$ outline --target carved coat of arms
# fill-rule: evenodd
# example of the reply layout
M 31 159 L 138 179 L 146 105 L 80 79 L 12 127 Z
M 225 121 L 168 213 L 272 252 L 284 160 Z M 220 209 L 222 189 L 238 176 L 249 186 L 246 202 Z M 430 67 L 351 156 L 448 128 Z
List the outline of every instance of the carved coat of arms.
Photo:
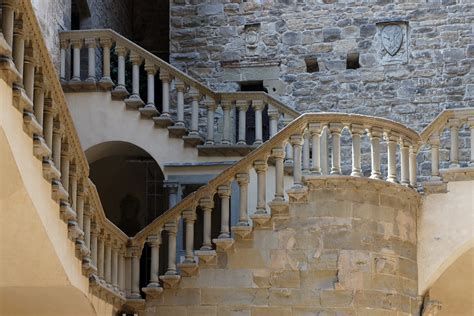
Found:
M 400 49 L 403 41 L 403 31 L 401 27 L 397 25 L 386 25 L 382 30 L 381 34 L 381 38 L 382 44 L 386 51 L 393 57 Z

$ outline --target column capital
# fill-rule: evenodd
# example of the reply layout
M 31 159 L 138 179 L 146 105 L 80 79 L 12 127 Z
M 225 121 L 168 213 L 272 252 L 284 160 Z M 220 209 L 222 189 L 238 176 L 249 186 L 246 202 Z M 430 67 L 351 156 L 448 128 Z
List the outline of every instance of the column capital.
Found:
M 226 185 L 219 185 L 217 189 L 217 194 L 218 194 L 220 198 L 229 197 L 231 193 L 231 190 L 229 185 L 225 184 Z
M 127 250 L 126 250 L 128 258 L 129 257 L 140 257 L 141 255 L 142 249 L 143 248 L 137 245 L 130 245 L 132 246 L 127 246 Z
M 70 39 L 70 43 L 73 48 L 80 48 L 78 49 L 82 48 L 83 42 L 83 40 L 81 39 Z
M 308 125 L 308 129 L 311 135 L 321 135 L 322 131 L 323 131 L 324 125 L 321 123 L 309 123 Z
M 61 39 L 60 42 L 60 47 L 61 49 L 65 49 L 69 48 L 70 44 L 70 41 L 67 39 Z
M 90 204 L 91 203 L 86 202 L 85 204 L 84 202 L 84 207 L 83 211 L 85 216 L 87 216 L 91 217 L 93 214 L 93 210 Z
M 257 110 L 263 111 L 263 110 L 265 106 L 265 104 L 263 100 L 252 100 L 252 106 L 255 111 L 259 111 Z
M 223 110 L 230 110 L 232 107 L 232 103 L 233 101 L 229 99 L 222 99 L 220 103 Z
M 56 114 L 57 110 L 55 106 L 54 107 L 53 99 L 50 97 L 46 97 L 44 100 L 44 112 L 47 113 L 54 115 Z
M 448 119 L 448 127 L 452 128 L 453 127 L 459 128 L 458 127 L 460 126 L 461 122 L 459 118 L 450 118 L 452 119 Z
M 178 189 L 179 189 L 180 183 L 175 181 L 164 181 L 163 183 L 163 187 L 168 189 L 169 191 L 173 193 L 177 193 Z
M 122 56 L 125 57 L 127 55 L 128 51 L 128 50 L 125 46 L 118 44 L 116 44 L 115 48 L 115 52 L 116 52 L 118 56 Z
M 261 173 L 266 171 L 268 169 L 268 165 L 266 161 L 264 160 L 257 160 L 253 162 L 254 169 L 255 169 L 257 173 Z
M 413 143 L 409 140 L 403 137 L 400 137 L 399 140 L 400 146 L 403 147 L 410 147 L 412 144 Z
M 246 171 L 246 173 L 240 172 L 242 173 L 237 173 L 235 177 L 236 181 L 238 182 L 239 186 L 245 185 L 249 183 L 249 175 Z
M 206 96 L 205 100 L 205 104 L 209 111 L 210 110 L 215 111 L 217 107 L 216 101 L 212 98 L 208 96 Z
M 384 137 L 387 142 L 394 142 L 398 143 L 398 142 L 400 138 L 400 134 L 399 134 L 395 132 L 389 131 L 385 131 L 384 133 Z
M 92 218 L 91 220 L 91 235 L 93 235 L 98 236 L 99 232 L 99 228 L 97 223 L 96 221 L 92 221 Z
M 273 106 L 269 105 L 268 111 L 268 115 L 271 121 L 272 120 L 278 120 L 280 116 L 280 112 Z
M 247 100 L 237 100 L 236 103 L 236 107 L 241 111 L 247 111 L 249 106 L 249 101 Z
M 63 125 L 60 121 L 56 120 L 55 120 L 53 124 L 53 133 L 56 134 L 62 134 L 64 130 L 64 126 Z
M 171 76 L 168 70 L 160 68 L 159 71 L 159 79 L 164 82 L 170 82 L 171 80 Z
M 86 38 L 84 42 L 86 47 L 89 48 L 96 48 L 97 44 L 97 42 L 96 38 Z
M 345 126 L 341 123 L 329 123 L 329 130 L 331 133 L 332 134 L 340 134 L 342 131 L 344 127 Z
M 162 242 L 161 235 L 161 229 L 158 233 L 150 235 L 147 238 L 147 243 L 148 243 L 150 247 L 159 247 Z
M 23 19 L 21 18 L 16 18 L 14 22 L 14 35 L 21 36 L 25 35 L 24 34 L 24 28 Z
M 130 60 L 132 63 L 132 65 L 136 65 L 140 66 L 142 64 L 143 60 L 143 59 L 137 52 L 133 51 L 131 51 L 129 56 Z
M 383 135 L 383 128 L 373 127 L 368 130 L 368 134 L 370 138 L 381 138 Z
M 148 75 L 149 74 L 155 75 L 157 71 L 158 67 L 151 61 L 149 60 L 145 60 L 145 63 L 144 68 Z
M 178 226 L 176 222 L 177 221 L 170 221 L 165 224 L 164 229 L 170 234 L 176 234 L 178 230 Z
M 186 222 L 190 222 L 190 221 L 194 222 L 196 219 L 196 214 L 195 209 L 189 208 L 191 209 L 187 209 L 182 212 L 182 215 Z
M 212 198 L 211 197 L 207 197 L 205 198 L 201 198 L 199 201 L 199 206 L 203 209 L 212 209 L 214 206 L 214 202 Z
M 275 158 L 277 158 L 284 159 L 286 154 L 285 149 L 282 147 L 276 147 L 271 150 L 271 156 Z
M 100 45 L 105 48 L 110 48 L 112 46 L 113 42 L 111 38 L 100 38 L 99 41 Z
M 80 197 L 84 197 L 86 192 L 84 188 L 83 179 L 79 177 L 77 187 L 77 196 Z
M 363 125 L 359 124 L 351 124 L 350 127 L 350 133 L 353 135 L 362 135 L 364 133 L 365 129 Z
M 65 142 L 62 142 L 61 147 L 61 156 L 66 157 L 68 157 L 70 155 L 69 144 L 67 141 L 63 141 Z
M 474 117 L 468 117 L 467 122 L 468 125 L 471 129 L 474 128 Z
M 195 88 L 191 86 L 188 93 L 190 97 L 191 97 L 193 101 L 199 101 L 200 95 L 199 91 Z
M 186 85 L 181 79 L 177 78 L 175 80 L 175 87 L 178 92 L 184 92 L 186 88 Z
M 293 145 L 299 145 L 301 146 L 303 142 L 303 138 L 301 134 L 294 134 L 290 136 L 289 142 Z

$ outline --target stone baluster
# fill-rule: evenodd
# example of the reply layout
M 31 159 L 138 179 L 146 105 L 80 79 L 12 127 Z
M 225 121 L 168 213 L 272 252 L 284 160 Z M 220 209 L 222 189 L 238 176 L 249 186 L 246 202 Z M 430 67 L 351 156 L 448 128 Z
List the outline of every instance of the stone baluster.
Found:
M 385 179 L 389 182 L 396 183 L 398 182 L 397 177 L 396 159 L 397 145 L 398 141 L 400 137 L 398 134 L 391 132 L 387 132 L 385 136 L 387 143 L 387 164 L 388 162 L 387 179 Z
M 231 191 L 229 185 L 219 185 L 217 191 L 218 195 L 221 200 L 221 229 L 220 234 L 217 238 L 230 238 L 229 220 L 230 218 L 230 195 Z
M 199 101 L 200 95 L 198 90 L 193 87 L 191 87 L 189 92 L 189 96 L 190 96 L 192 100 L 191 103 L 191 126 L 189 134 L 189 136 L 199 136 L 199 130 L 198 132 L 199 124 Z
M 80 179 L 77 182 L 77 194 L 76 196 L 77 204 L 76 208 L 77 220 L 78 227 L 84 232 L 84 186 L 83 181 L 84 180 Z
M 34 112 L 36 119 L 36 120 L 41 126 L 43 125 L 44 109 L 45 90 L 44 89 L 43 77 L 40 73 L 35 76 L 34 89 Z
M 29 101 L 33 102 L 35 78 L 35 61 L 33 55 L 33 51 L 31 47 L 29 47 L 25 49 L 24 65 L 24 69 L 23 84 L 25 90 L 26 96 L 31 100 Z
M 71 206 L 73 210 L 77 212 L 77 197 L 78 179 L 77 175 L 78 171 L 76 165 L 74 164 L 69 163 L 69 194 Z
M 53 100 L 50 98 L 46 98 L 44 101 L 44 110 L 43 133 L 46 144 L 48 148 L 52 151 L 53 151 L 53 140 L 54 120 L 55 110 L 53 104 Z
M 271 154 L 275 161 L 275 195 L 273 201 L 284 201 L 284 166 L 285 150 L 281 147 L 277 147 L 272 149 Z
M 236 103 L 236 107 L 239 111 L 239 117 L 238 136 L 238 140 L 237 144 L 242 145 L 246 145 L 246 113 L 248 109 L 250 103 L 246 100 L 237 100 Z
M 66 73 L 66 63 L 67 51 L 69 48 L 70 44 L 69 40 L 65 40 L 64 39 L 60 40 L 60 80 L 63 85 L 67 82 Z
M 1 5 L 2 13 L 2 33 L 5 40 L 10 47 L 13 47 L 13 39 L 14 19 L 14 15 L 15 1 L 11 0 L 3 0 Z
M 185 221 L 186 228 L 185 245 L 185 258 L 184 262 L 187 263 L 195 263 L 193 251 L 194 243 L 194 226 L 196 219 L 196 214 L 194 210 L 192 209 L 188 209 L 190 210 L 185 210 L 183 213 L 183 217 Z
M 440 140 L 439 133 L 438 131 L 434 131 L 430 137 L 429 139 L 429 143 L 431 148 L 431 180 L 434 181 L 438 181 L 442 178 L 440 178 L 439 167 L 439 154 Z
M 118 282 L 121 296 L 125 294 L 125 250 L 124 246 L 122 246 L 119 251 L 118 268 Z
M 295 134 L 290 137 L 290 142 L 293 147 L 294 162 L 293 173 L 293 180 L 294 184 L 293 187 L 301 187 L 302 185 L 302 173 L 301 156 L 302 144 L 303 140 L 302 135 L 298 134 Z
M 70 174 L 69 176 L 70 168 L 69 151 L 68 144 L 66 143 L 62 143 L 61 148 L 61 160 L 60 164 L 61 172 L 61 181 L 62 185 L 65 190 L 65 191 L 69 193 L 69 182 Z
M 112 260 L 112 243 L 110 235 L 108 235 L 105 240 L 104 246 L 105 250 L 104 261 L 104 277 L 107 284 L 110 285 L 112 280 L 112 273 L 111 269 L 112 265 L 111 258 Z
M 205 105 L 206 103 L 207 111 L 207 138 L 205 144 L 208 145 L 213 145 L 215 144 L 214 137 L 214 115 L 216 108 L 216 104 L 215 100 L 208 96 L 206 96 Z
M 85 41 L 85 46 L 87 47 L 88 53 L 88 76 L 85 82 L 87 85 L 91 86 L 95 86 L 96 84 L 96 50 L 97 42 L 95 38 L 86 38 Z
M 172 122 L 169 111 L 170 105 L 170 98 L 169 94 L 171 77 L 169 72 L 168 71 L 164 69 L 160 69 L 159 78 L 161 80 L 162 84 L 162 112 L 160 118 L 163 120 L 167 120 L 171 126 Z
M 100 79 L 99 84 L 103 89 L 109 89 L 113 87 L 113 82 L 111 78 L 110 65 L 110 52 L 112 44 L 112 40 L 109 38 L 100 38 L 99 42 L 102 48 L 103 57 L 102 64 L 102 78 Z
M 124 46 L 117 43 L 115 47 L 115 51 L 118 57 L 118 65 L 117 84 L 112 92 L 113 99 L 123 99 L 129 95 L 129 93 L 126 88 L 125 83 L 125 59 L 128 53 L 128 49 Z
M 286 155 L 285 156 L 285 165 L 290 166 L 292 166 L 294 162 L 293 159 L 293 150 L 292 145 L 288 142 L 285 146 Z M 291 123 L 291 119 L 284 117 L 283 123 L 285 127 L 289 124 Z
M 211 218 L 212 212 L 214 205 L 212 198 L 203 198 L 199 200 L 199 205 L 203 212 L 203 244 L 200 250 L 212 250 L 211 235 Z
M 448 124 L 450 128 L 450 139 L 451 143 L 450 156 L 450 163 L 449 168 L 457 168 L 460 166 L 459 163 L 459 132 L 460 120 L 458 119 L 448 119 Z
M 131 247 L 131 287 L 130 298 L 134 299 L 138 299 L 141 298 L 139 289 L 140 275 L 140 264 L 141 248 L 134 246 L 136 247 Z
M 142 57 L 137 53 L 132 51 L 129 58 L 132 64 L 132 94 L 128 98 L 124 100 L 127 106 L 134 108 L 143 107 L 144 103 L 140 96 L 139 80 L 140 78 L 140 67 L 143 61 Z M 154 90 L 152 93 L 152 98 L 151 106 L 145 106 L 145 108 L 139 110 L 141 113 L 150 116 L 158 113 L 154 105 Z M 153 74 L 153 85 L 154 83 L 154 72 Z M 146 71 L 149 67 L 145 66 Z M 149 74 L 147 70 L 147 76 Z M 151 78 L 147 78 L 148 81 Z M 148 85 L 148 89 L 150 88 Z
M 340 140 L 342 129 L 345 127 L 340 123 L 330 123 L 329 126 L 329 130 L 331 134 L 332 140 L 332 149 L 331 170 L 330 175 L 334 174 L 339 175 L 341 174 L 341 144 Z
M 151 109 L 155 109 L 155 110 L 158 115 L 158 111 L 156 110 L 155 103 L 155 77 L 157 69 L 156 68 L 154 64 L 147 60 L 145 64 L 144 68 L 147 74 L 147 100 L 146 107 L 150 108 Z M 140 97 L 139 102 L 142 101 Z M 132 97 L 129 98 L 132 99 Z
M 13 45 L 13 60 L 17 70 L 20 75 L 23 76 L 24 63 L 25 45 L 23 22 L 23 19 L 18 19 L 14 22 Z
M 255 170 L 257 174 L 257 203 L 256 210 L 255 214 L 267 214 L 266 207 L 266 173 L 268 166 L 266 160 L 256 160 L 253 165 Z
M 165 275 L 175 275 L 177 274 L 176 265 L 176 245 L 177 233 L 178 227 L 176 222 L 167 222 L 164 227 L 168 234 L 168 266 Z
M 400 172 L 401 177 L 400 179 L 400 183 L 405 186 L 409 186 L 410 184 L 409 171 L 410 166 L 409 165 L 409 155 L 410 143 L 409 141 L 405 139 L 401 139 L 400 144 L 400 165 L 401 163 Z
M 223 110 L 223 133 L 222 144 L 225 145 L 229 145 L 232 143 L 231 138 L 231 117 L 232 101 L 227 99 L 223 99 L 225 100 L 221 100 L 221 106 Z
M 320 139 L 320 155 L 321 171 L 323 175 L 327 175 L 329 174 L 328 153 L 328 127 L 324 124 L 322 131 L 322 133 Z
M 309 123 L 308 128 L 311 138 L 312 161 L 311 168 L 311 173 L 318 175 L 322 174 L 321 173 L 321 155 L 320 151 L 321 147 L 320 142 L 320 138 L 322 130 L 322 127 L 320 123 Z
M 178 194 L 179 188 L 180 186 L 178 182 L 171 181 L 167 181 L 163 183 L 163 187 L 167 189 L 168 189 L 168 198 L 169 208 L 171 208 L 175 206 L 178 202 Z
M 302 158 L 302 172 L 305 173 L 309 173 L 310 169 L 310 134 L 308 130 L 305 130 L 304 134 L 303 135 L 303 139 Z
M 61 155 L 62 149 L 61 150 L 62 145 L 61 134 L 62 134 L 61 129 L 61 125 L 59 121 L 54 121 L 53 124 L 53 142 L 52 146 L 53 156 L 53 161 L 57 169 L 60 170 Z
M 127 298 L 131 298 L 132 294 L 132 275 L 133 273 L 132 268 L 133 270 L 132 261 L 132 255 L 133 249 L 136 247 L 127 247 L 126 249 L 124 261 L 125 279 L 124 277 L 125 287 L 125 294 Z
M 80 54 L 83 43 L 84 42 L 80 39 L 71 39 L 70 41 L 73 51 L 73 70 L 72 77 L 69 83 L 72 84 L 77 84 L 81 83 L 80 72 Z
M 370 129 L 368 134 L 370 138 L 371 144 L 371 173 L 370 178 L 377 179 L 382 179 L 381 171 L 380 148 L 380 140 L 383 134 L 382 129 L 374 127 Z
M 180 79 L 176 78 L 175 82 L 175 86 L 177 93 L 177 119 L 175 123 L 175 126 L 180 127 L 185 127 L 184 116 L 184 94 L 186 90 L 186 86 L 184 82 Z
M 118 281 L 118 272 L 119 274 L 118 267 L 118 260 L 119 252 L 118 254 L 119 249 L 116 241 L 115 240 L 112 244 L 111 251 L 111 257 L 112 255 L 111 262 L 111 280 L 112 288 L 116 291 L 118 291 L 119 286 Z
M 161 239 L 161 229 L 155 234 L 151 235 L 147 237 L 147 242 L 151 250 L 150 276 L 149 282 L 147 286 L 148 289 L 143 289 L 145 293 L 149 294 L 148 293 L 149 289 L 157 290 L 161 292 L 161 287 L 159 283 L 159 251 L 162 240 Z
M 261 145 L 263 142 L 263 127 L 262 116 L 262 112 L 264 109 L 265 105 L 263 101 L 264 100 L 252 100 L 252 106 L 254 110 L 255 118 L 255 140 L 253 144 L 254 145 Z
M 416 161 L 417 151 L 414 145 L 412 145 L 411 147 L 410 145 L 409 158 L 409 165 L 410 163 L 409 171 L 410 185 L 413 189 L 417 187 L 417 163 Z
M 236 180 L 238 184 L 240 193 L 239 196 L 239 220 L 238 225 L 241 226 L 247 226 L 249 225 L 248 216 L 248 192 L 249 174 L 247 173 L 239 173 L 237 174 L 236 175 Z
M 88 204 L 84 204 L 83 221 L 82 226 L 84 233 L 84 240 L 86 248 L 90 250 L 91 254 L 92 252 L 92 247 L 91 243 L 92 235 L 91 221 L 92 213 L 90 204 L 86 203 Z
M 363 125 L 357 124 L 351 124 L 350 129 L 351 134 L 352 138 L 352 167 L 351 176 L 360 177 L 362 176 L 361 159 L 361 136 L 364 132 L 364 128 Z
M 279 111 L 275 108 L 272 106 L 270 107 L 269 105 L 268 113 L 270 124 L 269 129 L 270 138 L 274 136 L 278 131 L 278 122 L 280 115 Z
M 97 265 L 98 277 L 99 277 L 101 281 L 103 281 L 105 277 L 104 271 L 105 263 L 104 265 L 105 254 L 105 250 L 104 237 L 101 231 L 98 236 L 97 257 Z
M 98 265 L 98 250 L 99 252 L 98 245 L 98 228 L 96 223 L 92 221 L 91 226 L 90 240 L 91 260 L 92 264 L 98 272 L 99 263 Z
M 474 117 L 469 117 L 467 122 L 470 129 L 470 159 L 469 166 L 474 167 Z

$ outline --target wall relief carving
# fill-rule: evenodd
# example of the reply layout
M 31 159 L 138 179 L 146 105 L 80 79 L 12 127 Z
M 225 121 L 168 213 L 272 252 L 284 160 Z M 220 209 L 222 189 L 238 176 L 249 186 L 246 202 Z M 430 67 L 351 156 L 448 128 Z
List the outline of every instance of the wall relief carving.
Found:
M 382 64 L 402 63 L 406 63 L 408 60 L 408 24 L 403 21 L 391 21 L 389 22 L 381 22 L 377 24 L 379 47 L 379 56 Z

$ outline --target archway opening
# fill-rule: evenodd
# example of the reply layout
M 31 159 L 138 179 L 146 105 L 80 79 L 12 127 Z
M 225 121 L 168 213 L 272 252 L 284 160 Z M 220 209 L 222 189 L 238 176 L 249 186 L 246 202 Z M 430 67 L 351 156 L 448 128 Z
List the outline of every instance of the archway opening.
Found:
M 132 236 L 168 209 L 168 197 L 163 186 L 164 175 L 161 169 L 154 159 L 143 149 L 130 143 L 122 142 L 108 142 L 94 146 L 86 151 L 90 166 L 90 177 L 96 186 L 107 218 L 128 235 Z

